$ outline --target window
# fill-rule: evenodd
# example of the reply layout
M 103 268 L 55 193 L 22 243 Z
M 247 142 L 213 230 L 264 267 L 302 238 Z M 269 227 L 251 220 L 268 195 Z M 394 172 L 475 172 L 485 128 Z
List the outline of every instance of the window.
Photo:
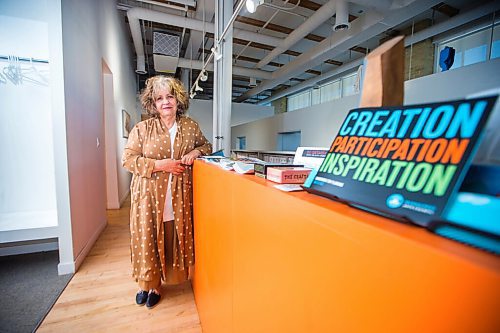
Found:
M 287 111 L 291 111 L 303 108 L 310 106 L 310 90 L 303 92 L 292 96 L 288 98 L 287 109 Z
M 341 82 L 340 80 L 336 80 L 321 87 L 321 103 L 324 103 L 335 99 L 339 99 L 341 96 Z
M 486 45 L 481 45 L 467 50 L 465 50 L 464 55 L 463 65 L 465 66 L 476 63 L 482 62 L 486 60 L 487 54 L 487 49 Z
M 493 42 L 492 46 L 491 59 L 497 58 L 500 57 L 500 40 L 495 40 L 497 41 Z
M 435 72 L 439 72 L 442 70 L 439 66 L 439 53 L 447 46 L 455 48 L 455 56 L 453 66 L 449 69 L 453 69 L 481 62 L 500 57 L 500 24 L 497 22 L 492 30 L 491 24 L 453 38 L 439 43 L 436 48 L 437 52 L 435 67 Z
M 246 148 L 246 136 L 240 136 L 242 137 L 237 137 L 238 143 L 238 149 L 243 150 L 247 149 Z
M 342 78 L 342 96 L 344 97 L 353 95 L 357 92 L 356 91 L 357 73 L 350 75 Z
M 282 151 L 296 151 L 296 149 L 300 146 L 301 140 L 301 131 L 294 131 L 292 132 L 286 132 L 278 133 L 277 144 L 277 150 Z
M 321 87 L 317 86 L 316 86 L 312 88 L 311 93 L 311 105 L 321 104 Z
M 291 111 L 330 101 L 358 93 L 356 87 L 358 75 L 357 71 L 341 78 L 339 78 L 321 85 L 317 85 L 305 91 L 287 97 L 287 111 Z

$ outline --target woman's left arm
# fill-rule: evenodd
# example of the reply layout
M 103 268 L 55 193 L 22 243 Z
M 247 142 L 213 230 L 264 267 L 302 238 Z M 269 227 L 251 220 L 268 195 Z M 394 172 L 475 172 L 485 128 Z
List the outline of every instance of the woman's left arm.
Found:
M 212 151 L 212 146 L 210 142 L 206 139 L 200 129 L 198 124 L 195 122 L 194 131 L 195 142 L 194 145 L 194 149 L 182 157 L 181 160 L 183 164 L 192 165 L 195 159 L 201 156 L 210 154 Z

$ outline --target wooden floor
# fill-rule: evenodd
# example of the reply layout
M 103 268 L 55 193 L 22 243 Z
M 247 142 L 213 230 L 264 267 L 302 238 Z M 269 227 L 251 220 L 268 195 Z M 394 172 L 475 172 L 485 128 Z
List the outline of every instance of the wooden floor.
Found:
M 202 332 L 190 282 L 177 286 L 162 286 L 162 300 L 156 307 L 150 310 L 144 306 L 140 307 L 135 304 L 135 295 L 138 288 L 130 273 L 129 230 L 128 225 L 129 203 L 121 209 L 108 211 L 108 225 L 81 266 L 39 328 L 37 332 L 153 332 Z

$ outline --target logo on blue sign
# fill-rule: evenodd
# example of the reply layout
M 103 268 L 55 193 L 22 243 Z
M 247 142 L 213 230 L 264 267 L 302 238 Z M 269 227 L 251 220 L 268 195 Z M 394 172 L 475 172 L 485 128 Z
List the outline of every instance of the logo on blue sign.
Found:
M 386 198 L 386 204 L 388 207 L 393 209 L 398 208 L 402 206 L 404 202 L 404 198 L 403 195 L 399 194 L 392 194 Z

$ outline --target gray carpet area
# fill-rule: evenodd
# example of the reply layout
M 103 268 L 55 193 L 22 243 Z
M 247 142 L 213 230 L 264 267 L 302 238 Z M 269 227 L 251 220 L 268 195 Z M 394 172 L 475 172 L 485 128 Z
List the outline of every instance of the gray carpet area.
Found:
M 59 260 L 58 251 L 51 251 L 39 253 L 0 257 L 0 333 L 16 333 L 33 332 L 38 326 L 51 308 L 70 280 L 72 275 L 58 276 L 57 267 Z

